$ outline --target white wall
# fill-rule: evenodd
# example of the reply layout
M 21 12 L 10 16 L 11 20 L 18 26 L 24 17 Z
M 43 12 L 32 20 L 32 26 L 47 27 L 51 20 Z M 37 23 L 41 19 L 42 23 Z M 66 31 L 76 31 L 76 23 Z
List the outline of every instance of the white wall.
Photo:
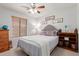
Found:
M 79 4 L 77 4 L 77 23 L 78 35 L 78 43 L 79 41 Z M 79 50 L 79 42 L 78 44 L 78 52 Z
M 58 23 L 52 24 L 52 22 L 47 23 L 50 24 L 54 26 L 58 29 L 60 29 L 60 28 L 64 31 L 65 30 L 64 26 L 67 25 L 68 25 L 68 28 L 70 32 L 73 32 L 74 29 L 77 28 L 77 20 L 75 19 L 77 19 L 76 15 L 77 17 L 76 12 L 77 8 L 75 4 L 74 6 L 70 7 L 68 7 L 60 9 L 53 9 L 49 7 L 48 9 L 52 9 L 53 10 L 49 10 L 44 13 L 43 16 L 39 17 L 39 14 L 38 17 L 35 18 L 33 22 L 33 18 L 30 22 L 31 26 L 30 24 L 29 26 L 30 28 L 28 28 L 29 32 L 27 33 L 30 35 L 32 31 L 34 28 L 34 27 L 31 23 L 33 23 L 35 21 L 37 23 L 45 19 L 46 16 L 54 15 L 58 18 L 59 18 L 63 17 L 64 19 L 63 18 L 63 23 Z M 44 25 L 41 26 L 44 27 Z M 31 28 L 31 30 L 29 29 Z
M 79 31 L 79 4 L 77 4 L 77 27 Z

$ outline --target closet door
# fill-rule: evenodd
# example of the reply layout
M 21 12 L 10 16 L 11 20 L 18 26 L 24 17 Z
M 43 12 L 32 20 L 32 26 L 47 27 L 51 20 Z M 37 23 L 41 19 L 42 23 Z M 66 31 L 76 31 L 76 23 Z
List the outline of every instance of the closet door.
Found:
M 19 31 L 20 25 L 19 26 L 20 22 L 18 17 L 17 17 L 12 16 L 12 22 L 13 30 L 12 34 L 13 32 L 13 37 L 19 37 L 20 35 L 20 29 Z
M 27 20 L 22 18 L 20 20 L 20 36 L 27 36 Z
M 12 20 L 13 30 L 13 37 L 17 37 L 26 36 L 27 34 L 27 20 L 26 19 L 14 16 L 12 16 Z

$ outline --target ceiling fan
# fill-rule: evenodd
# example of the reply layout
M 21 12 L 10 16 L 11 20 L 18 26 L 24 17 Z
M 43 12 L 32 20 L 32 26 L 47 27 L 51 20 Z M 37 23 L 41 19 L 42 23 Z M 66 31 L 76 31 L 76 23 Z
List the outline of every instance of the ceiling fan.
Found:
M 23 8 L 27 8 L 25 9 L 32 13 L 40 13 L 41 11 L 42 10 L 46 7 L 43 5 L 38 5 L 35 3 L 31 3 L 29 7 L 26 5 L 27 6 L 22 6 Z

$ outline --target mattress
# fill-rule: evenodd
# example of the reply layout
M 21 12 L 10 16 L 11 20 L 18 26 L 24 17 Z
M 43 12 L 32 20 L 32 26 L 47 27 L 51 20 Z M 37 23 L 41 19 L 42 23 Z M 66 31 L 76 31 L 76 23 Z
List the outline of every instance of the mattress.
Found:
M 28 52 L 31 51 L 32 53 L 34 53 L 32 54 L 30 53 L 30 55 L 33 55 L 33 54 L 36 55 L 36 54 L 38 55 L 36 51 L 40 49 L 38 49 L 39 47 L 38 47 L 39 45 L 32 42 L 30 41 L 35 40 L 35 41 L 40 41 L 40 44 L 42 44 L 42 42 L 44 42 L 45 41 L 49 49 L 48 50 L 50 50 L 51 53 L 51 50 L 53 50 L 56 46 L 58 44 L 58 36 L 43 36 L 44 35 L 24 36 L 24 37 L 20 37 L 19 43 L 20 46 L 26 53 Z M 29 51 L 26 51 L 26 50 L 29 50 Z M 33 51 L 33 49 L 35 50 Z M 29 40 L 31 40 L 29 41 Z M 30 48 L 32 48 L 30 49 Z M 28 44 L 29 44 L 29 45 Z M 32 50 L 31 50 L 32 49 Z M 40 53 L 40 52 L 39 53 Z
M 43 41 L 47 41 L 47 42 L 49 45 L 50 50 L 54 48 L 58 43 L 58 36 L 50 36 L 38 35 L 34 35 L 32 36 L 28 36 L 27 39 L 29 38 L 30 40 L 32 38 Z M 24 36 L 23 38 L 25 38 Z
M 50 52 L 55 48 L 58 43 L 58 36 L 44 36 L 48 38 L 43 40 L 47 40 L 49 45 L 50 51 Z

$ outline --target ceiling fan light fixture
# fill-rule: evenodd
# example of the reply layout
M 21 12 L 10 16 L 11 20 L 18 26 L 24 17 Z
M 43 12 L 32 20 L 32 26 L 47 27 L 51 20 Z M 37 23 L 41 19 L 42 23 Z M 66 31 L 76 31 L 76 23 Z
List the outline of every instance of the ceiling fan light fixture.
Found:
M 27 9 L 29 13 L 33 13 L 32 14 L 36 13 L 40 14 L 40 12 L 44 10 L 45 6 L 43 5 L 39 5 L 35 3 L 31 3 L 30 6 L 30 7 L 25 6 L 21 6 Z
M 39 12 L 35 9 L 29 9 L 29 12 L 33 14 Z
M 35 3 L 31 3 L 31 6 L 35 6 Z
M 33 9 L 30 9 L 29 12 L 33 14 L 34 14 L 34 13 Z
M 37 13 L 37 11 L 38 10 L 34 9 L 34 12 Z
M 31 3 L 32 6 L 35 4 Z

